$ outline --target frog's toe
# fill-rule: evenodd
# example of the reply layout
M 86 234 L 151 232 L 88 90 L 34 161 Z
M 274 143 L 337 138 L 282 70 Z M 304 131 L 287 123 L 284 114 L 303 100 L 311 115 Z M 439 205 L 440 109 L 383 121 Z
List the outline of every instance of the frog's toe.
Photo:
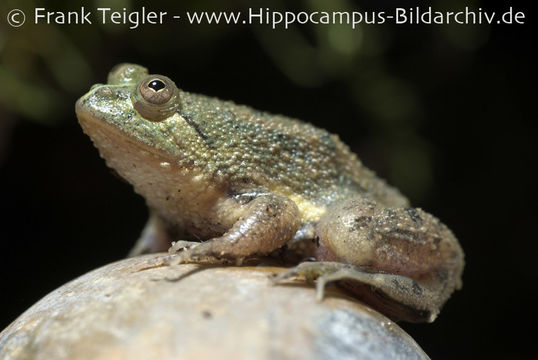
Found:
M 294 278 L 301 276 L 305 278 L 308 283 L 312 283 L 321 276 L 332 273 L 338 270 L 340 266 L 345 266 L 344 264 L 329 262 L 303 262 L 295 267 L 291 268 L 280 273 L 272 279 L 275 284 L 282 283 Z
M 169 259 L 167 260 L 166 265 L 170 266 L 174 266 L 186 263 L 188 263 L 189 257 L 183 252 L 181 253 L 172 253 L 169 255 Z
M 241 267 L 245 257 L 235 257 L 222 251 L 217 253 L 212 250 L 211 242 L 197 243 L 199 242 L 178 241 L 169 249 L 169 253 L 174 257 L 173 264 L 206 264 L 210 265 L 225 264 L 234 264 Z
M 180 240 L 175 242 L 174 243 L 173 241 L 171 246 L 168 250 L 169 255 L 170 254 L 174 254 L 187 249 L 191 249 L 199 245 L 201 243 L 197 242 L 196 242 Z
M 342 275 L 343 271 L 337 271 L 333 273 L 330 273 L 319 276 L 316 282 L 316 300 L 319 302 L 323 301 L 325 288 L 328 283 L 339 280 L 346 277 Z
M 271 275 L 271 280 L 273 284 L 274 285 L 278 285 L 298 276 L 297 269 L 299 267 L 295 267 L 281 272 L 279 274 L 275 274 Z

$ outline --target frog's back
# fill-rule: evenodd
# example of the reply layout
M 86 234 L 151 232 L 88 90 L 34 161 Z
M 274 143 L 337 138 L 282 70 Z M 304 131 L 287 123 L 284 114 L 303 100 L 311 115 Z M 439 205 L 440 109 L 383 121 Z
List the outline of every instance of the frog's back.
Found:
M 228 181 L 265 187 L 269 190 L 294 198 L 320 205 L 326 205 L 335 200 L 359 193 L 370 197 L 388 206 L 407 206 L 407 199 L 364 166 L 357 157 L 338 137 L 310 124 L 280 115 L 275 115 L 231 102 L 183 92 L 181 115 L 194 126 L 204 140 L 204 145 L 197 150 L 204 153 L 203 157 L 211 159 L 208 165 L 216 176 Z

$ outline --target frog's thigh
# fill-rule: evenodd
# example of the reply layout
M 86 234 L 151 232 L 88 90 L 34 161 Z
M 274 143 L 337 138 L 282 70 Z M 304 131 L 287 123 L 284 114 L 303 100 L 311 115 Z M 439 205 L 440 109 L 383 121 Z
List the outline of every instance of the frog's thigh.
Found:
M 415 279 L 427 279 L 447 283 L 446 279 L 458 279 L 458 272 L 462 262 L 462 252 L 453 234 L 436 218 L 420 209 L 406 208 L 387 208 L 371 200 L 360 198 L 351 198 L 345 201 L 332 205 L 317 224 L 316 231 L 319 241 L 316 258 L 320 261 L 336 261 L 361 267 L 367 267 L 372 272 L 400 275 Z
M 223 236 L 209 240 L 179 253 L 177 262 L 186 262 L 220 263 L 224 261 L 239 263 L 245 258 L 252 255 L 265 255 L 282 246 L 293 237 L 300 225 L 299 210 L 294 202 L 284 197 L 276 195 L 267 195 L 256 198 L 249 203 L 246 212 Z

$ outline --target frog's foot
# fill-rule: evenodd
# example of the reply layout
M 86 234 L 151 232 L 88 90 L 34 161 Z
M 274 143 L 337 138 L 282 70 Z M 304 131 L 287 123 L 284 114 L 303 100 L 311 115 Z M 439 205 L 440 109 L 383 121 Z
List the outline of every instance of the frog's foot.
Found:
M 334 262 L 303 262 L 297 266 L 284 271 L 273 277 L 273 284 L 279 284 L 300 276 L 304 277 L 307 283 L 312 284 L 317 280 L 316 287 L 316 298 L 318 301 L 322 301 L 324 297 L 324 289 L 328 282 L 340 280 L 340 278 L 332 279 L 333 276 L 337 275 L 346 270 L 350 265 Z
M 277 275 L 273 280 L 276 285 L 301 275 L 310 283 L 316 280 L 316 297 L 319 302 L 323 299 L 325 286 L 330 282 L 341 281 L 343 286 L 363 301 L 395 320 L 404 320 L 412 322 L 432 322 L 439 312 L 439 306 L 435 289 L 431 289 L 406 276 L 382 273 L 373 273 L 356 266 L 335 262 L 306 262 Z
M 172 246 L 168 249 L 168 253 L 171 255 L 188 249 L 193 248 L 201 244 L 200 242 L 191 241 L 177 240 L 179 241 L 172 242 Z
M 244 257 L 227 257 L 225 253 L 220 254 L 216 254 L 212 252 L 211 240 L 205 243 L 185 241 L 177 241 L 172 244 L 168 251 L 171 256 L 167 264 L 172 266 L 182 264 L 234 264 L 238 266 L 242 264 Z
M 319 301 L 323 300 L 324 291 L 327 281 L 321 281 L 321 278 L 337 272 L 341 264 L 334 262 L 304 262 L 294 267 L 284 271 L 272 278 L 274 284 L 280 284 L 297 277 L 302 276 L 307 283 L 312 284 L 318 279 L 318 285 L 316 285 L 316 299 Z
M 174 265 L 191 263 L 196 264 L 228 264 L 232 262 L 229 259 L 219 258 L 213 255 L 208 255 L 206 250 L 202 248 L 195 251 L 197 247 L 203 244 L 199 242 L 179 240 L 180 241 L 172 242 L 172 246 L 168 250 L 168 252 L 171 256 L 167 264 L 170 265 Z M 235 264 L 241 265 L 242 258 Z

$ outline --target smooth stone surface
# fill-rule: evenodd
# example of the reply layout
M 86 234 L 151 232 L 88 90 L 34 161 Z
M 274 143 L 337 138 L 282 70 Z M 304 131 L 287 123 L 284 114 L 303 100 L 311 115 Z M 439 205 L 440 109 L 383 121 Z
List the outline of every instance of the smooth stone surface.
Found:
M 0 359 L 275 359 L 424 359 L 428 358 L 416 343 L 398 326 L 385 317 L 334 288 L 327 289 L 325 301 L 316 302 L 314 289 L 299 282 L 286 285 L 273 286 L 269 276 L 284 269 L 270 266 L 212 267 L 195 265 L 159 266 L 165 254 L 153 254 L 141 257 L 126 259 L 97 269 L 70 282 L 49 294 L 26 311 L 0 334 Z

